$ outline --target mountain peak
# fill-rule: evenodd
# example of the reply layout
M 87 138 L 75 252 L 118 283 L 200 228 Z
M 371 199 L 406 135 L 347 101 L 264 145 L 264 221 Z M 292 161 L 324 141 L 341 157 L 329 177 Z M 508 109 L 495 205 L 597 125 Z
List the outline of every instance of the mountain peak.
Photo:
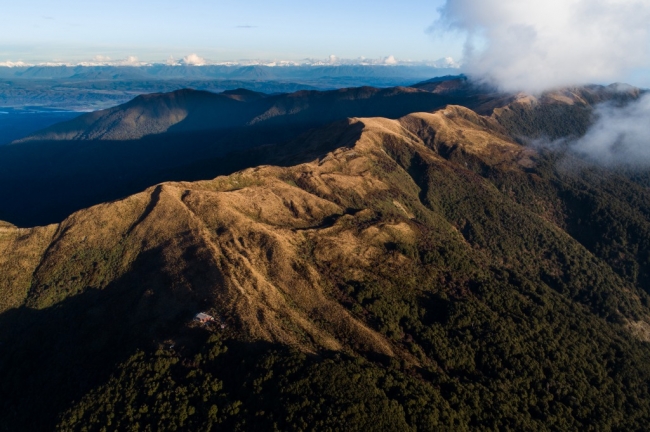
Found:
M 230 97 L 237 100 L 248 101 L 255 100 L 267 97 L 268 95 L 264 93 L 242 88 L 238 88 L 233 90 L 227 90 L 221 93 L 222 94 Z

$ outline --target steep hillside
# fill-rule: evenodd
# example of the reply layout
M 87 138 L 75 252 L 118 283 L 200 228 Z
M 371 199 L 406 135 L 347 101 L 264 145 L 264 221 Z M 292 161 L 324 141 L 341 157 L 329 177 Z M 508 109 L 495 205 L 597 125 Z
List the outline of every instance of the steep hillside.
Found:
M 491 115 L 521 142 L 543 136 L 552 138 L 583 133 L 590 122 L 593 104 L 607 100 L 625 101 L 638 96 L 637 88 L 626 91 L 601 86 L 557 91 L 535 98 L 522 95 L 503 95 L 453 77 L 448 80 L 426 82 L 413 88 L 400 87 L 384 89 L 367 87 L 343 89 L 328 92 L 308 91 L 277 95 L 266 95 L 241 89 L 217 94 L 188 90 L 139 97 L 125 105 L 85 115 L 66 123 L 62 123 L 25 139 L 14 145 L 0 147 L 0 184 L 12 186 L 0 189 L 0 218 L 24 227 L 59 222 L 76 210 L 129 195 L 163 181 L 208 179 L 260 164 L 278 163 L 270 148 L 301 140 L 301 135 L 315 128 L 354 117 L 386 117 L 395 119 L 413 112 L 430 112 L 451 104 L 463 105 L 481 114 Z M 293 148 L 294 155 L 303 154 L 299 144 Z
M 592 120 L 592 110 L 595 105 L 609 101 L 615 103 L 625 103 L 638 98 L 642 91 L 635 87 L 613 84 L 607 87 L 599 86 L 587 86 L 576 88 L 569 88 L 547 92 L 539 96 L 520 94 L 514 97 L 510 104 L 495 108 L 493 116 L 508 129 L 510 133 L 523 140 L 542 138 L 555 139 L 571 136 L 582 136 L 587 130 Z
M 208 181 L 163 183 L 124 199 L 77 212 L 59 224 L 34 229 L 0 228 L 0 287 L 5 299 L 0 317 L 1 414 L 4 430 L 72 430 L 128 429 L 207 430 L 216 426 L 229 430 L 303 430 L 334 428 L 353 430 L 641 430 L 650 422 L 649 303 L 645 282 L 622 271 L 619 255 L 602 251 L 616 247 L 616 239 L 593 230 L 593 243 L 577 235 L 579 202 L 571 207 L 576 181 L 556 169 L 551 156 L 517 145 L 499 122 L 457 105 L 431 113 L 414 113 L 398 119 L 356 118 L 312 132 L 301 139 L 308 162 L 284 167 L 260 166 Z M 610 183 L 604 171 L 599 182 L 584 181 L 582 192 L 609 206 L 599 222 L 615 218 L 622 224 L 635 224 L 650 194 L 621 176 Z M 203 310 L 217 319 L 206 326 L 191 322 L 194 315 Z M 629 191 L 626 197 L 605 185 L 616 185 Z M 649 237 L 641 230 L 635 239 L 645 245 Z M 295 152 L 276 156 L 291 161 Z
M 416 111 L 431 111 L 450 103 L 462 102 L 473 107 L 473 103 L 477 98 L 476 94 L 452 93 L 442 96 L 432 92 L 412 88 L 400 87 L 385 89 L 361 87 L 322 92 L 316 91 L 300 91 L 295 93 L 270 96 L 241 89 L 217 94 L 202 91 L 182 90 L 165 94 L 153 94 L 141 96 L 126 104 L 82 116 L 72 121 L 59 124 L 16 142 L 75 140 L 130 140 L 167 132 L 192 132 L 272 123 L 280 123 L 284 125 L 321 125 L 353 116 L 366 117 L 378 116 L 396 118 Z
M 70 121 L 57 124 L 41 132 L 17 141 L 17 143 L 36 141 L 94 140 L 134 140 L 149 135 L 161 134 L 168 131 L 173 126 L 185 121 L 190 122 L 189 130 L 219 129 L 232 123 L 240 125 L 245 123 L 247 112 L 241 108 L 242 102 L 233 92 L 221 94 L 189 90 L 183 90 L 165 94 L 155 94 L 139 96 L 130 102 L 110 109 L 98 111 L 84 115 Z
M 424 91 L 406 88 L 379 89 L 365 87 L 325 92 L 308 91 L 270 96 L 244 90 L 216 94 L 187 90 L 164 94 L 142 96 L 125 105 L 85 115 L 69 122 L 59 124 L 10 146 L 0 148 L 0 184 L 12 186 L 0 189 L 0 218 L 21 226 L 42 225 L 60 221 L 76 210 L 132 194 L 162 181 L 207 179 L 253 165 L 240 165 L 249 156 L 241 154 L 252 148 L 287 143 L 314 128 L 353 117 L 377 116 L 397 118 L 412 112 L 436 110 L 450 103 L 472 104 L 472 97 L 443 96 Z M 200 174 L 194 169 L 196 164 L 204 164 Z M 206 159 L 215 161 L 211 168 L 205 164 Z

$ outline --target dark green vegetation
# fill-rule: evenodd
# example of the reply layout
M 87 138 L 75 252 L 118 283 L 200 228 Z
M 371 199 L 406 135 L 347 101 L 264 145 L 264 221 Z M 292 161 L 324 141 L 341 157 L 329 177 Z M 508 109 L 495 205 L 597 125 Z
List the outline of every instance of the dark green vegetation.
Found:
M 645 431 L 650 423 L 650 248 L 650 193 L 645 172 L 607 171 L 565 153 L 527 150 L 509 140 L 513 122 L 500 123 L 455 106 L 432 115 L 409 116 L 399 121 L 371 119 L 333 125 L 256 155 L 313 161 L 289 168 L 260 168 L 207 182 L 162 185 L 122 201 L 80 212 L 49 232 L 0 227 L 0 247 L 17 255 L 3 267 L 12 272 L 19 261 L 31 276 L 26 289 L 0 280 L 0 287 L 13 295 L 24 289 L 23 298 L 0 315 L 0 428 L 7 430 L 419 430 L 528 430 Z M 198 310 L 210 310 L 220 322 L 203 326 L 188 323 Z M 326 154 L 338 145 L 348 149 Z M 537 133 L 548 133 L 545 122 Z
M 197 353 L 180 354 L 162 350 L 149 354 L 137 353 L 122 366 L 121 374 L 69 412 L 59 426 L 61 430 L 77 430 L 82 422 L 92 428 L 105 426 L 122 430 L 185 430 L 208 431 L 213 429 L 240 430 L 408 430 L 410 422 L 426 430 L 436 426 L 449 429 L 459 422 L 438 389 L 408 372 L 400 369 L 399 364 L 379 364 L 341 353 L 325 352 L 315 355 L 306 354 L 284 347 L 265 344 L 247 345 L 235 342 L 223 343 L 213 335 Z M 131 410 L 132 414 L 123 415 L 121 410 Z
M 561 90 L 545 94 L 531 102 L 530 98 L 524 98 L 503 108 L 497 107 L 494 115 L 516 140 L 523 142 L 528 140 L 541 138 L 551 140 L 580 137 L 586 133 L 592 121 L 592 107 L 603 102 L 622 105 L 641 95 L 639 89 L 631 87 L 622 91 L 613 85 L 605 88 L 598 86 L 590 86 Z
M 568 152 L 547 152 L 533 172 L 548 182 L 540 190 L 539 183 L 517 184 L 512 179 L 497 175 L 493 179 L 497 186 L 508 191 L 522 204 L 529 205 L 532 199 L 538 202 L 533 206 L 537 211 L 546 212 L 569 234 L 602 260 L 608 263 L 617 274 L 640 289 L 650 293 L 650 246 L 648 242 L 650 230 L 650 198 L 644 175 L 638 171 L 610 170 L 584 162 Z M 539 204 L 543 200 L 545 208 Z

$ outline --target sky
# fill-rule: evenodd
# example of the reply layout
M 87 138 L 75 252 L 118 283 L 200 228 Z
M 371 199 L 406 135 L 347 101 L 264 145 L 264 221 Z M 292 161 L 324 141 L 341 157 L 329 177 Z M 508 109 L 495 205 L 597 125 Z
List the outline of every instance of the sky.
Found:
M 51 61 L 85 61 L 97 56 L 119 59 L 134 56 L 143 61 L 163 61 L 171 56 L 178 59 L 191 54 L 213 61 L 252 59 L 300 60 L 307 58 L 325 59 L 332 55 L 342 58 L 366 57 L 371 59 L 392 56 L 401 60 L 423 61 L 462 55 L 463 40 L 457 37 L 433 37 L 429 30 L 445 0 L 403 0 L 399 2 L 380 0 L 309 2 L 290 0 L 183 0 L 132 1 L 118 0 L 107 2 L 60 0 L 20 0 L 3 4 L 0 20 L 0 61 L 46 62 Z
M 22 0 L 4 3 L 0 16 L 0 62 L 78 62 L 94 60 L 159 62 L 186 59 L 193 63 L 251 60 L 324 60 L 333 55 L 341 59 L 387 59 L 401 61 L 432 61 L 449 56 L 463 65 L 461 71 L 475 79 L 486 81 L 506 91 L 540 92 L 546 89 L 574 84 L 624 82 L 649 89 L 650 82 L 650 0 L 365 0 L 330 0 L 326 2 L 309 2 L 293 0 L 138 0 L 84 1 L 62 0 Z
M 531 93 L 574 84 L 624 82 L 650 88 L 650 0 L 446 0 L 435 26 L 454 32 L 465 41 L 464 53 L 461 60 L 467 75 L 492 83 L 507 91 L 524 90 Z

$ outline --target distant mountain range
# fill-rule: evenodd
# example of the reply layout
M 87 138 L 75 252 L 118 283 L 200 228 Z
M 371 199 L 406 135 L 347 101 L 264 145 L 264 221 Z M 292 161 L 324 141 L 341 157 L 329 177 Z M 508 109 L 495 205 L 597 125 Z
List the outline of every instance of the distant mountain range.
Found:
M 155 64 L 146 66 L 29 66 L 0 67 L 0 106 L 15 107 L 34 106 L 55 107 L 61 109 L 88 111 L 106 108 L 127 102 L 137 95 L 146 93 L 165 92 L 186 88 L 219 92 L 241 88 L 267 93 L 284 93 L 302 90 L 324 90 L 348 87 L 370 86 L 381 87 L 408 86 L 434 76 L 457 75 L 459 69 L 452 67 L 438 67 L 423 65 L 356 65 L 352 64 L 295 66 L 239 65 L 208 65 L 204 66 Z
M 357 64 L 269 66 L 260 64 L 256 65 L 207 65 L 203 66 L 185 65 L 169 65 L 159 64 L 139 66 L 81 65 L 63 65 L 49 66 L 45 65 L 0 67 L 0 79 L 61 79 L 84 80 L 129 80 L 138 79 L 142 80 L 161 79 L 218 79 L 251 80 L 287 80 L 291 81 L 316 80 L 325 77 L 355 77 L 417 79 L 447 74 L 458 73 L 458 68 L 451 65 L 432 66 L 426 65 L 361 65 Z

